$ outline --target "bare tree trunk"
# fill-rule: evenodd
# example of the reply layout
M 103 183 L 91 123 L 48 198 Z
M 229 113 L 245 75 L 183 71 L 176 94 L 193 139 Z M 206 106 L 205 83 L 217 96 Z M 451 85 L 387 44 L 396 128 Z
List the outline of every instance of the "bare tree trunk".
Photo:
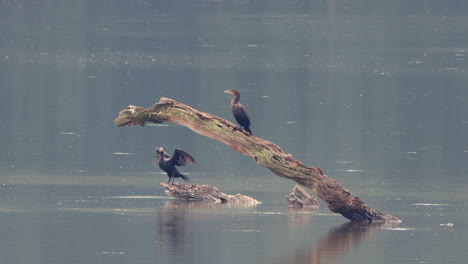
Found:
M 326 203 L 331 211 L 338 213 L 351 220 L 356 221 L 383 222 L 402 222 L 398 218 L 387 214 L 383 214 L 367 205 L 364 201 L 356 197 L 352 197 L 349 191 L 345 189 L 335 180 L 325 175 L 319 167 L 308 167 L 300 161 L 293 158 L 291 154 L 285 153 L 280 147 L 269 141 L 248 134 L 247 132 L 236 130 L 236 125 L 226 120 L 211 114 L 199 111 L 169 98 L 162 97 L 159 102 L 147 109 L 131 105 L 122 110 L 114 121 L 117 126 L 136 125 L 144 126 L 147 121 L 156 123 L 169 122 L 184 126 L 199 134 L 208 137 L 226 144 L 235 150 L 253 159 L 258 165 L 269 169 L 278 176 L 290 179 L 312 190 L 321 199 Z

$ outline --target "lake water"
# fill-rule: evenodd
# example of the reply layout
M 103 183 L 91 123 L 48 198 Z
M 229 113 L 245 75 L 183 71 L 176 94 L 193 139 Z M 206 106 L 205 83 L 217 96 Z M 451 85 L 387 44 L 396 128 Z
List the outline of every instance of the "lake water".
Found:
M 238 1 L 7 1 L 0 2 L 0 148 L 0 250 L 3 263 L 319 263 L 466 263 L 468 242 L 468 64 L 468 2 L 462 1 L 296 1 L 247 1 Z M 341 216 L 330 212 L 323 202 L 317 211 L 289 210 L 285 198 L 294 186 L 293 182 L 280 178 L 224 145 L 172 124 L 117 128 L 113 123 L 119 111 L 130 104 L 148 107 L 164 96 L 233 121 L 228 96 L 222 91 L 237 88 L 251 116 L 253 135 L 272 141 L 306 164 L 319 167 L 375 209 L 401 218 L 401 224 L 373 224 L 351 223 Z M 261 205 L 245 207 L 178 201 L 167 196 L 160 184 L 168 178 L 153 166 L 154 149 L 160 145 L 172 153 L 174 148 L 184 149 L 196 158 L 198 164 L 182 168 L 196 184 L 212 184 L 229 194 L 243 193 L 262 201 Z

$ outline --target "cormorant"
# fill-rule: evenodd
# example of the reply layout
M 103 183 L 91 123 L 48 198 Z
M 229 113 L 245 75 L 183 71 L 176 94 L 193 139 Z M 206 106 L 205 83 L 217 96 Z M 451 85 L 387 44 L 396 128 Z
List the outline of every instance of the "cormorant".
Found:
M 180 177 L 186 182 L 189 178 L 181 173 L 177 170 L 176 166 L 184 166 L 188 163 L 196 163 L 195 159 L 187 153 L 179 149 L 175 149 L 172 157 L 167 153 L 166 153 L 162 147 L 156 149 L 157 154 L 154 160 L 159 166 L 162 170 L 166 172 L 169 178 L 168 182 L 170 182 L 172 177 L 172 184 L 175 178 Z
M 248 114 L 244 106 L 238 102 L 240 97 L 240 94 L 238 90 L 228 90 L 224 92 L 227 93 L 234 95 L 234 96 L 231 101 L 231 105 L 233 114 L 237 122 L 251 135 L 252 135 L 252 133 L 250 129 L 250 119 Z

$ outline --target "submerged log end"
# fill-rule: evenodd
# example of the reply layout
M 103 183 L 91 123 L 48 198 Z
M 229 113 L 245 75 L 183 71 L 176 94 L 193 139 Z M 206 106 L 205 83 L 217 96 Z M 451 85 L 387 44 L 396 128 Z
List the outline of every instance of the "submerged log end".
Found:
M 261 204 L 261 202 L 251 197 L 242 194 L 230 195 L 223 193 L 217 188 L 211 185 L 207 185 L 187 184 L 178 183 L 170 184 L 166 182 L 159 183 L 166 188 L 165 192 L 170 196 L 180 199 L 186 200 L 201 201 L 213 203 L 228 203 L 232 204 L 253 205 Z
M 288 196 L 286 198 L 288 202 L 288 206 L 291 208 L 302 208 L 313 209 L 317 209 L 320 207 L 318 202 L 316 198 L 311 195 L 307 193 L 305 189 L 297 185 L 296 185 L 293 189 L 292 193 Z
M 363 210 L 360 208 L 351 208 L 347 207 L 349 208 L 342 208 L 342 210 L 337 210 L 336 213 L 340 213 L 341 214 L 348 219 L 355 221 L 369 222 L 376 223 L 398 223 L 402 222 L 400 219 L 394 216 L 387 214 L 383 214 L 379 212 L 377 212 L 374 214 L 369 214 L 369 211 L 365 210 Z
M 398 223 L 403 222 L 398 218 L 389 214 L 384 214 L 374 209 L 369 206 L 363 201 L 357 197 L 355 197 L 352 202 L 352 206 L 345 206 L 338 208 L 334 208 L 333 212 L 342 214 L 344 217 L 353 221 L 360 221 L 380 223 Z

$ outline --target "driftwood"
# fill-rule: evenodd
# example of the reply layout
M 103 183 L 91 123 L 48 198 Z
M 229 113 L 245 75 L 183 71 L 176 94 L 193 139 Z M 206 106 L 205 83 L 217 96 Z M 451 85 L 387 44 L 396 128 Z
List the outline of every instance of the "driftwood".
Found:
M 297 185 L 293 188 L 293 189 L 292 193 L 286 197 L 288 204 L 290 208 L 302 208 L 313 209 L 317 209 L 320 207 L 318 202 L 316 198 L 307 193 L 305 189 Z
M 190 185 L 178 183 L 171 184 L 169 183 L 159 183 L 166 188 L 166 194 L 180 199 L 201 201 L 215 203 L 224 203 L 237 204 L 252 205 L 261 204 L 261 202 L 251 197 L 244 195 L 240 194 L 232 195 L 228 195 L 219 191 L 219 189 L 211 185 L 202 185 L 190 184 Z
M 397 218 L 389 214 L 384 214 L 370 207 L 362 200 L 357 197 L 352 197 L 349 191 L 345 189 L 334 179 L 325 175 L 320 168 L 306 166 L 300 161 L 293 158 L 291 154 L 287 154 L 278 146 L 271 142 L 254 136 L 250 136 L 247 132 L 236 130 L 236 125 L 226 120 L 211 114 L 199 111 L 191 107 L 168 98 L 163 98 L 148 109 L 131 105 L 120 111 L 118 117 L 113 121 L 117 126 L 136 125 L 144 126 L 147 121 L 156 123 L 169 122 L 187 127 L 195 132 L 226 144 L 235 150 L 253 159 L 259 166 L 266 167 L 279 176 L 293 180 L 315 192 L 318 197 L 324 201 L 332 212 L 339 213 L 350 220 L 357 221 L 382 222 L 402 222 Z

